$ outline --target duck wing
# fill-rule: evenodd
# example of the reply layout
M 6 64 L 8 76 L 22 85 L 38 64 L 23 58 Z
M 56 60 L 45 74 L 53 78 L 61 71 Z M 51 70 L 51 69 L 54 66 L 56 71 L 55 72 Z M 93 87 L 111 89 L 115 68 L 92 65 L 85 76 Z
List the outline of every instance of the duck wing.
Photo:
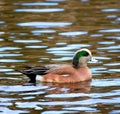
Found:
M 26 69 L 27 67 L 27 70 L 20 70 L 20 72 L 28 76 L 29 78 L 29 75 L 35 75 L 33 76 L 38 75 L 43 75 L 47 74 L 47 72 L 46 74 L 47 70 L 49 70 L 47 67 L 43 66 L 34 66 L 36 67 L 30 66 L 32 67 L 28 66 L 30 67 L 26 66 L 28 67 L 25 66 Z
M 27 70 L 20 70 L 20 72 L 28 76 L 28 77 L 32 75 L 34 76 L 39 75 L 44 75 L 50 73 L 54 72 L 52 73 L 54 73 L 64 65 L 60 64 L 49 64 L 51 65 L 39 66 L 33 66 L 25 65 L 25 68 L 27 68 Z
M 20 72 L 28 77 L 29 77 L 30 81 L 28 82 L 33 83 L 37 82 L 36 81 L 36 76 L 39 75 L 44 75 L 50 73 L 60 74 L 64 74 L 64 72 L 63 72 L 65 68 L 63 67 L 67 65 L 63 64 L 49 64 L 51 65 L 37 66 L 31 66 L 27 65 L 24 67 L 28 69 L 26 70 L 20 70 Z

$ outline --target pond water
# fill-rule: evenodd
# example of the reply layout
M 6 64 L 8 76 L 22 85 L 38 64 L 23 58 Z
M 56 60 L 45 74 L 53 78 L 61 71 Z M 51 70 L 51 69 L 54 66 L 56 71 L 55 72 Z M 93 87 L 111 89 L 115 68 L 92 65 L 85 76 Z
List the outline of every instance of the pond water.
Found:
M 0 0 L 0 114 L 25 114 L 29 113 L 34 114 L 120 114 L 120 61 L 119 63 L 120 57 L 120 0 Z M 54 63 L 65 63 L 63 62 L 71 63 L 72 57 L 75 51 L 81 48 L 87 48 L 91 50 L 94 57 L 100 62 L 96 63 L 88 63 L 93 75 L 93 78 L 91 82 L 83 82 L 72 84 L 61 84 L 43 83 L 39 83 L 35 86 L 23 86 L 28 82 L 27 78 L 16 70 L 22 69 L 24 64 L 39 65 L 49 64 Z

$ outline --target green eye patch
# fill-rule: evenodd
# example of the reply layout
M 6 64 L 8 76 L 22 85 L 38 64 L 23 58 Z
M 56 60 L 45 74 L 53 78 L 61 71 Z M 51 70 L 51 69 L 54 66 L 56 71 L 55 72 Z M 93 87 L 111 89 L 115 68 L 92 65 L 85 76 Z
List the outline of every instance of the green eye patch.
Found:
M 80 51 L 82 52 L 78 52 L 76 55 L 76 58 L 77 60 L 82 57 L 84 56 L 88 56 L 89 54 L 89 53 L 85 51 Z

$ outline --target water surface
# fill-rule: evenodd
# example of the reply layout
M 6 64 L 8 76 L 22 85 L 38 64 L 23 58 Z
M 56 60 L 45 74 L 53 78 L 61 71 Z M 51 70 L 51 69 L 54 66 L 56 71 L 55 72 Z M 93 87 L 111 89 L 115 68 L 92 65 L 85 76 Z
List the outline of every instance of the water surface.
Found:
M 120 114 L 120 80 L 119 76 L 120 72 L 119 65 L 120 67 L 120 54 L 119 56 L 120 50 L 120 2 L 117 0 L 105 0 L 103 1 L 99 0 L 95 1 L 85 0 L 69 0 L 36 0 L 32 1 L 28 0 L 19 0 L 21 1 L 13 0 L 12 1 L 6 0 L 7 1 L 1 0 L 0 3 L 1 15 L 0 22 L 0 114 L 19 114 L 23 113 L 26 114 L 30 113 L 39 114 L 96 114 Z M 81 48 L 87 48 L 91 50 L 94 57 L 100 62 L 96 63 L 88 63 L 93 75 L 92 81 L 76 83 L 74 84 L 62 84 L 42 83 L 38 83 L 35 85 L 24 85 L 28 82 L 27 78 L 17 71 L 22 68 L 24 64 L 39 65 L 64 62 L 71 63 L 72 58 L 75 51 Z

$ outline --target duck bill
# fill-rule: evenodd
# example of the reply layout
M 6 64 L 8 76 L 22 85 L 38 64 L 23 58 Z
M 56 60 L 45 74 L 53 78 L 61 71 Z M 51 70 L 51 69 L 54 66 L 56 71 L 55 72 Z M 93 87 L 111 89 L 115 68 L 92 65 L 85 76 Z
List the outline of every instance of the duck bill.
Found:
M 99 61 L 93 57 L 91 57 L 90 62 L 95 63 L 97 63 Z

